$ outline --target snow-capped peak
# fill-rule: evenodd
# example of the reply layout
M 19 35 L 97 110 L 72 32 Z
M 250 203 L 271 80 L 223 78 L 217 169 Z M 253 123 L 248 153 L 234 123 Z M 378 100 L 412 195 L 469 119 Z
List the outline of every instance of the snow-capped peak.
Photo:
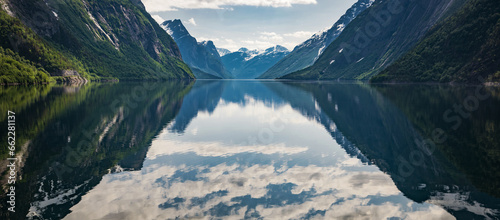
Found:
M 276 45 L 278 46 L 273 47 L 273 51 L 276 52 L 289 52 L 289 50 L 285 47 L 280 45 Z
M 236 52 L 240 52 L 245 54 L 245 61 L 248 61 L 258 56 L 269 55 L 274 54 L 285 53 L 289 53 L 289 50 L 286 48 L 280 45 L 276 45 L 278 46 L 271 47 L 264 50 L 250 50 L 246 48 L 241 48 Z
M 236 52 L 240 52 L 250 54 L 258 54 L 262 52 L 258 50 L 250 50 L 247 48 L 243 48 L 245 47 L 241 48 Z
M 217 48 L 217 51 L 221 57 L 226 55 L 232 53 L 230 50 L 222 48 Z

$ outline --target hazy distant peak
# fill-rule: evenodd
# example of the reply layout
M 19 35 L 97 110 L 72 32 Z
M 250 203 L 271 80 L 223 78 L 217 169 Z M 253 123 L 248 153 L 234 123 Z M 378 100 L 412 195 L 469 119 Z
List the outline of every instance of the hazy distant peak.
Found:
M 277 45 L 277 46 L 266 49 L 265 52 L 289 52 L 289 51 L 286 47 L 279 45 Z
M 223 48 L 217 48 L 217 50 L 221 57 L 226 55 L 232 53 L 230 50 Z

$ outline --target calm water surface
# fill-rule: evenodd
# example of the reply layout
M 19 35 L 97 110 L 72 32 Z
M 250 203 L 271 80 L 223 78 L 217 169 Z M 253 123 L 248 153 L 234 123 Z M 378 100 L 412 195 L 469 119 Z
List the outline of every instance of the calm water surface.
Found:
M 16 212 L 13 216 L 2 207 L 2 216 L 11 219 L 182 219 L 191 218 L 216 219 L 500 219 L 500 94 L 498 88 L 422 85 L 373 86 L 360 83 L 316 83 L 237 81 L 201 81 L 183 82 L 97 84 L 78 86 L 0 87 L 1 111 L 14 110 L 17 117 L 17 154 L 21 160 L 16 199 Z M 1 142 L 6 142 L 6 131 L 2 130 Z M 0 118 L 2 126 L 6 124 L 6 116 Z M 2 151 L 2 158 L 6 158 L 6 152 Z M 2 205 L 6 204 L 3 194 Z

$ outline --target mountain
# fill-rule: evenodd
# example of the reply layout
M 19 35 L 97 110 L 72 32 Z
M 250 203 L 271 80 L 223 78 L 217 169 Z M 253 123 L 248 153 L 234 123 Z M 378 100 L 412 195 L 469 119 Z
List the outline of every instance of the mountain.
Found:
M 369 79 L 391 64 L 415 45 L 419 40 L 423 38 L 429 29 L 438 22 L 460 8 L 466 0 L 423 0 L 419 1 L 409 0 L 386 0 L 384 1 L 375 1 L 373 5 L 357 16 L 345 29 L 336 40 L 330 44 L 313 66 L 283 77 L 289 79 L 320 79 L 325 80 L 348 79 Z
M 292 52 L 264 73 L 258 78 L 267 79 L 271 79 L 278 78 L 293 72 L 301 70 L 314 64 L 314 63 L 328 46 L 339 36 L 347 25 L 362 12 L 373 4 L 374 0 L 359 0 L 347 10 L 345 14 L 328 30 L 314 35 L 309 39 L 294 48 Z
M 485 81 L 492 82 L 500 82 L 500 6 L 497 1 L 491 0 L 474 0 L 467 3 L 461 10 L 432 29 L 427 37 L 417 44 L 417 46 L 396 62 L 371 80 L 375 82 L 449 82 L 453 81 L 458 82 L 464 82 L 479 83 L 481 76 Z
M 183 61 L 178 48 L 173 40 L 154 20 L 146 11 L 141 2 L 136 0 L 114 0 L 100 1 L 96 0 L 76 1 L 49 0 L 43 1 L 15 0 L 2 0 L 0 16 L 0 45 L 4 50 L 2 57 L 13 64 L 12 60 L 41 74 L 65 77 L 84 77 L 88 79 L 97 79 L 115 78 L 128 80 L 141 79 L 154 79 L 195 78 L 188 67 Z M 20 80 L 16 72 L 17 67 L 3 62 L 1 68 L 7 72 L 2 71 L 1 79 L 2 83 L 13 83 Z M 27 80 L 34 83 L 41 80 Z
M 221 48 L 217 48 L 217 50 L 219 54 L 221 57 L 226 55 L 232 52 L 227 49 Z
M 269 48 L 264 51 L 260 52 L 256 50 L 249 50 L 246 48 L 242 48 L 235 52 L 227 54 L 222 57 L 222 61 L 227 70 L 237 79 L 254 79 L 263 74 L 267 70 L 275 64 L 284 57 L 290 53 L 288 49 L 282 46 L 278 45 L 277 46 Z
M 230 78 L 230 76 L 225 69 L 222 63 L 221 58 L 217 50 L 212 41 L 197 42 L 196 38 L 190 35 L 188 31 L 182 23 L 181 20 L 175 19 L 177 20 L 169 20 L 162 23 L 161 25 L 173 38 L 178 45 L 183 59 L 192 69 L 197 78 Z

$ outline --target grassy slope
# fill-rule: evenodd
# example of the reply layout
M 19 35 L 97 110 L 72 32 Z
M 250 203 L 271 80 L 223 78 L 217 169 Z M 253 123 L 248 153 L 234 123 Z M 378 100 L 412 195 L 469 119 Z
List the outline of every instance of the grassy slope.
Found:
M 489 81 L 500 82 L 500 6 L 496 0 L 475 0 L 469 2 L 458 12 L 451 17 L 435 27 L 428 37 L 424 39 L 412 50 L 399 60 L 385 70 L 379 75 L 373 78 L 371 82 L 448 82 L 452 81 L 477 83 L 480 76 Z

